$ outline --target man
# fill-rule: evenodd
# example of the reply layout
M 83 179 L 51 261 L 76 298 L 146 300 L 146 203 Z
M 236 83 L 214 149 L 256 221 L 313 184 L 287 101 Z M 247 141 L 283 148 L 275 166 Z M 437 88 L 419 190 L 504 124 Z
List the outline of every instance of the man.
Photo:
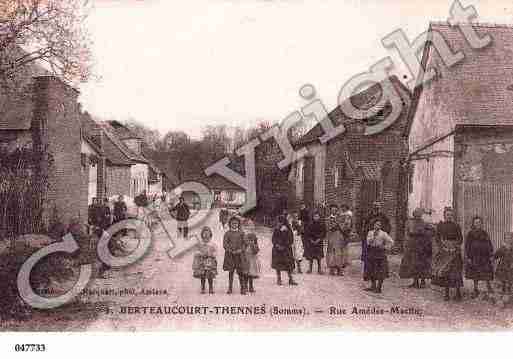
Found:
M 302 203 L 300 207 L 299 218 L 302 222 L 304 224 L 306 224 L 310 222 L 310 213 L 305 203 Z
M 88 210 L 88 224 L 91 226 L 99 226 L 98 219 L 98 202 L 96 197 L 94 197 L 93 196 L 91 205 L 89 205 Z
M 176 212 L 176 219 L 178 223 L 178 232 L 179 236 L 183 236 L 186 240 L 188 236 L 188 230 L 187 221 L 190 215 L 190 211 L 188 206 L 185 202 L 182 195 L 179 199 L 179 203 L 170 210 L 170 212 Z

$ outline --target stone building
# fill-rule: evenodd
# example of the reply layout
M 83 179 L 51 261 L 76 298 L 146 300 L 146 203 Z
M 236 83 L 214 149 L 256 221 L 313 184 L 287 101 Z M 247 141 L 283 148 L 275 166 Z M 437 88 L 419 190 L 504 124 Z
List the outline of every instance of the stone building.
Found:
M 402 238 L 406 208 L 405 163 L 408 154 L 407 137 L 407 114 L 410 103 L 410 93 L 395 76 L 389 78 L 401 100 L 401 112 L 399 118 L 390 126 L 380 133 L 370 135 L 365 133 L 366 127 L 384 121 L 390 113 L 391 108 L 389 103 L 373 117 L 360 121 L 347 117 L 339 106 L 327 115 L 335 125 L 344 124 L 346 131 L 322 145 L 319 138 L 324 134 L 320 123 L 314 127 L 295 144 L 296 149 L 307 148 L 308 154 L 291 168 L 291 176 L 294 186 L 296 199 L 311 208 L 333 204 L 341 205 L 346 204 L 354 211 L 356 223 L 356 229 L 360 232 L 362 219 L 366 216 L 375 200 L 382 202 L 384 212 L 391 218 L 393 235 L 397 240 Z M 349 100 L 355 107 L 363 109 L 373 106 L 382 94 L 382 84 L 376 84 L 352 96 Z
M 511 61 L 513 50 L 513 30 L 511 26 L 472 24 L 473 28 L 480 37 L 488 35 L 494 40 L 482 49 L 472 49 L 459 30 L 444 23 L 432 23 L 429 27 L 429 33 L 437 32 L 441 34 L 453 52 L 462 51 L 465 57 L 454 66 L 447 68 L 431 42 L 425 46 L 422 57 L 423 68 L 434 70 L 436 77 L 428 83 L 415 89 L 410 117 L 409 141 L 410 153 L 409 210 L 419 206 L 431 211 L 431 221 L 436 222 L 442 219 L 444 206 L 454 206 L 457 218 L 466 233 L 469 229 L 472 217 L 477 214 L 483 217 L 485 228 L 489 231 L 496 246 L 500 243 L 504 233 L 513 230 L 512 187 L 513 159 L 513 68 Z

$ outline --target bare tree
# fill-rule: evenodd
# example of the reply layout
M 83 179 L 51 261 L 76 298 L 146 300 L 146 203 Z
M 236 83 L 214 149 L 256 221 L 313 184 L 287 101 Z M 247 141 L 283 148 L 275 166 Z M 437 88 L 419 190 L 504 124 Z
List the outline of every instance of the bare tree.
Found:
M 19 83 L 19 76 L 26 76 L 37 63 L 42 64 L 48 72 L 71 84 L 75 84 L 90 78 L 92 61 L 91 50 L 91 42 L 84 23 L 90 8 L 87 0 L 0 0 L 0 84 L 3 88 L 11 89 Z

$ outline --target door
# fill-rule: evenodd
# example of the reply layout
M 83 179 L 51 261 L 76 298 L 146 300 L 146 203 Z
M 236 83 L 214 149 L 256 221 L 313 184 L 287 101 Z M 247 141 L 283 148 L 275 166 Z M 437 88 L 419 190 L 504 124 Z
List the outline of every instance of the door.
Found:
M 368 216 L 372 208 L 374 202 L 379 199 L 379 181 L 375 180 L 363 179 L 361 185 L 358 198 L 357 213 L 357 221 L 356 225 L 357 233 L 362 233 L 363 228 L 362 227 L 363 220 Z

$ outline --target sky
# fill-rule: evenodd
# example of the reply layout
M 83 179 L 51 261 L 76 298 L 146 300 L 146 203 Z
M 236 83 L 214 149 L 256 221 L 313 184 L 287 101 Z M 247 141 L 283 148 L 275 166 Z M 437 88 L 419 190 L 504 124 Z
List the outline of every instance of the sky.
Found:
M 99 78 L 81 86 L 81 102 L 88 111 L 102 118 L 124 120 L 133 118 L 149 127 L 165 133 L 170 130 L 183 131 L 196 138 L 201 137 L 201 129 L 207 125 L 249 126 L 259 120 L 280 121 L 307 103 L 297 93 L 304 84 L 312 84 L 328 110 L 336 107 L 338 94 L 345 82 L 355 75 L 368 70 L 370 66 L 387 56 L 391 56 L 401 79 L 410 75 L 396 54 L 380 45 L 382 38 L 400 27 L 411 41 L 426 30 L 430 21 L 447 21 L 452 0 L 258 0 L 146 0 L 93 0 L 94 8 L 86 24 L 92 36 L 95 71 Z M 500 0 L 462 1 L 462 6 L 475 5 L 480 22 L 513 23 L 513 2 Z

